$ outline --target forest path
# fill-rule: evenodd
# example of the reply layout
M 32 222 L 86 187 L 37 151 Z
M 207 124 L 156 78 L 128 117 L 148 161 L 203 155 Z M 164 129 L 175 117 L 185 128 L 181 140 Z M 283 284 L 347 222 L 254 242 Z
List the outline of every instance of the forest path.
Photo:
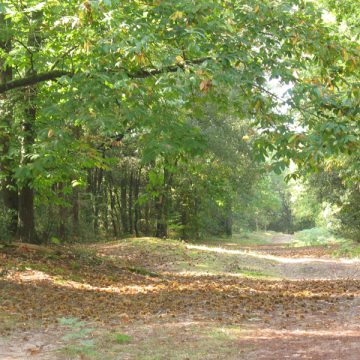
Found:
M 217 241 L 210 241 L 198 244 L 148 238 L 123 240 L 95 245 L 91 248 L 99 255 L 89 253 L 88 248 L 56 254 L 49 252 L 47 256 L 29 247 L 14 249 L 0 257 L 9 264 L 7 268 L 17 267 L 0 280 L 0 360 L 32 359 L 37 360 L 93 359 L 110 360 L 195 360 L 199 359 L 250 360 L 308 359 L 321 360 L 360 359 L 360 299 L 359 260 L 331 258 L 332 247 L 293 247 L 284 241 L 285 237 L 280 235 L 275 240 L 256 245 Z
M 219 254 L 225 254 L 232 258 L 232 264 L 246 264 L 260 272 L 267 272 L 283 279 L 294 280 L 298 279 L 309 280 L 327 280 L 350 279 L 360 279 L 360 259 L 336 259 L 330 257 L 323 247 L 315 246 L 296 248 L 280 246 L 277 243 L 273 245 L 248 247 L 242 250 L 230 249 L 219 247 L 210 247 L 202 245 L 189 245 L 188 248 L 206 252 L 211 252 Z
M 274 233 L 266 244 L 244 245 L 235 241 L 222 241 L 200 244 L 185 244 L 190 256 L 187 264 L 163 254 L 158 258 L 152 253 L 149 259 L 145 252 L 140 255 L 148 268 L 161 273 L 172 274 L 178 273 L 187 276 L 211 276 L 216 283 L 225 282 L 229 276 L 235 278 L 239 276 L 239 284 L 243 275 L 252 276 L 254 280 L 250 288 L 252 296 L 245 306 L 250 305 L 252 315 L 244 320 L 241 327 L 228 325 L 217 328 L 218 335 L 234 346 L 226 355 L 215 351 L 206 355 L 203 359 L 264 359 L 268 360 L 289 359 L 360 360 L 360 259 L 334 258 L 332 253 L 338 248 L 334 245 L 293 247 L 294 236 Z M 256 297 L 259 301 L 256 307 L 251 307 Z M 229 300 L 219 307 L 231 306 Z M 191 347 L 195 340 L 187 339 Z M 117 250 L 112 247 L 112 252 L 116 257 Z M 211 300 L 204 300 L 205 304 L 212 304 Z M 227 297 L 237 296 L 228 292 Z M 152 328 L 155 333 L 160 333 L 156 328 Z M 190 359 L 201 358 L 194 355 Z M 171 328 L 175 325 L 165 325 Z M 190 327 L 190 333 L 195 325 Z M 181 327 L 186 331 L 186 326 Z
M 306 246 L 296 247 L 292 246 L 295 240 L 294 236 L 289 234 L 274 234 L 270 241 L 270 246 L 254 246 L 252 254 L 267 259 L 275 261 L 279 267 L 279 272 L 281 277 L 292 280 L 300 279 L 308 280 L 315 279 L 319 280 L 360 279 L 360 259 L 354 259 L 334 258 L 331 254 L 337 247 L 333 245 L 317 246 Z
M 287 319 L 275 312 L 272 313 L 272 320 L 256 319 L 253 325 L 248 326 L 249 333 L 242 343 L 248 348 L 253 346 L 253 350 L 245 350 L 239 359 L 327 359 L 336 360 L 347 359 L 360 360 L 360 294 L 358 288 L 351 301 L 347 303 L 346 296 L 351 290 L 347 286 L 337 295 L 333 294 L 327 300 L 319 296 L 319 301 L 327 304 L 323 309 L 315 311 L 306 301 L 303 305 L 303 312 L 298 313 L 296 320 L 290 320 L 292 316 L 286 313 Z M 311 246 L 293 247 L 294 236 L 286 234 L 274 234 L 267 245 L 252 245 L 245 248 L 235 244 L 229 244 L 221 250 L 236 256 L 239 262 L 255 260 L 256 266 L 264 271 L 269 269 L 268 262 L 272 263 L 273 269 L 283 280 L 297 280 L 298 284 L 302 284 L 304 291 L 294 295 L 302 297 L 307 292 L 310 298 L 316 293 L 316 287 L 333 288 L 343 281 L 360 279 L 360 259 L 336 259 L 331 256 L 335 246 Z M 290 301 L 289 308 L 293 305 Z

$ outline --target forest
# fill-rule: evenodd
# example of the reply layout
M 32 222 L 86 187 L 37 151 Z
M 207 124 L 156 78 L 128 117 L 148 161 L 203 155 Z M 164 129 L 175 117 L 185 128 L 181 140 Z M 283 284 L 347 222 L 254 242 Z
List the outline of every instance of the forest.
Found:
M 43 348 L 49 346 L 50 359 L 97 359 L 104 343 L 116 349 L 101 359 L 175 359 L 283 359 L 286 346 L 301 358 L 326 359 L 356 359 L 356 340 L 360 339 L 358 320 L 360 292 L 360 5 L 354 0 L 0 0 L 0 332 L 0 359 L 45 359 Z M 322 324 L 339 321 L 337 334 L 321 335 L 321 342 L 340 341 L 338 353 L 304 352 L 307 327 L 318 319 L 317 313 L 329 315 Z M 278 322 L 270 325 L 269 342 L 277 333 L 282 340 L 272 353 L 265 353 L 265 337 L 234 332 L 234 324 L 261 319 L 257 331 L 268 331 L 266 309 Z M 294 323 L 304 334 L 298 345 L 280 332 L 284 323 L 289 327 L 292 310 L 301 324 Z M 144 346 L 144 334 L 139 332 L 139 320 L 155 338 L 167 338 L 169 349 L 155 342 Z M 159 327 L 162 320 L 171 335 L 177 325 L 186 338 L 172 343 Z M 56 337 L 61 333 L 65 344 L 62 350 L 46 343 L 47 331 Z M 180 347 L 173 355 L 167 351 L 183 340 L 191 343 L 189 353 Z M 105 334 L 118 318 L 115 338 Z M 182 323 L 192 314 L 195 327 Z M 32 345 L 24 350 L 23 331 Z M 204 332 L 213 334 L 207 348 Z M 106 309 L 113 309 L 114 319 L 110 319 Z M 163 298 L 151 298 L 163 290 Z M 154 354 L 146 346 L 161 350 Z M 217 320 L 217 331 L 210 327 Z M 196 310 L 187 309 L 194 302 Z

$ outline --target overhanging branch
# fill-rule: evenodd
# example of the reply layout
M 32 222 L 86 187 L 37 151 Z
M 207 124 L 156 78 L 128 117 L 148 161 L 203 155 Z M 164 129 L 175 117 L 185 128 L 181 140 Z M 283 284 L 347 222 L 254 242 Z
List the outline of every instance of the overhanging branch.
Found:
M 35 85 L 38 83 L 51 80 L 55 80 L 60 77 L 65 75 L 72 76 L 73 74 L 69 72 L 65 71 L 58 70 L 54 70 L 49 72 L 37 74 L 38 75 L 32 75 L 21 79 L 17 79 L 6 83 L 1 85 L 0 86 L 0 94 L 8 91 L 14 89 L 28 86 Z
M 13 89 L 20 88 L 33 85 L 46 81 L 50 81 L 55 80 L 63 76 L 68 76 L 72 77 L 74 73 L 68 71 L 58 70 L 54 70 L 43 73 L 41 73 L 23 78 L 10 81 L 5 84 L 0 84 L 0 94 L 8 91 Z M 174 72 L 178 71 L 180 69 L 184 69 L 186 65 L 198 65 L 203 63 L 208 60 L 211 60 L 211 58 L 208 57 L 204 58 L 189 60 L 185 62 L 157 69 L 146 69 L 133 72 L 127 74 L 130 78 L 137 79 L 147 78 L 153 76 L 165 73 Z

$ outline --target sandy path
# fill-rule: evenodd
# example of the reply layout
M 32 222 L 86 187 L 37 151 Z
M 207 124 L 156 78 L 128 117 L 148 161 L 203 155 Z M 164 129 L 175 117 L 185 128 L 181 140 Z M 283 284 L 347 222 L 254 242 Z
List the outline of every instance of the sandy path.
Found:
M 320 257 L 297 257 L 297 251 L 301 254 L 302 248 L 293 248 L 290 255 L 295 255 L 296 257 L 273 255 L 274 250 L 270 247 L 259 247 L 259 249 L 255 246 L 250 249 L 242 250 L 225 249 L 220 247 L 209 247 L 202 245 L 188 245 L 188 249 L 194 249 L 207 252 L 232 255 L 239 266 L 243 265 L 252 266 L 259 270 L 265 272 L 270 271 L 282 278 L 292 280 L 304 279 L 305 280 L 327 280 L 350 279 L 360 279 L 360 259 L 336 259 Z M 283 250 L 288 253 L 289 248 L 283 248 L 276 246 L 276 253 L 281 255 Z
M 242 358 L 252 360 L 262 359 L 269 360 L 281 359 L 350 360 L 360 360 L 360 294 L 358 293 L 350 303 L 340 299 L 336 311 L 330 311 L 320 314 L 308 314 L 307 309 L 303 319 L 294 323 L 280 319 L 270 327 L 260 322 L 255 326 L 249 338 L 243 340 L 244 344 L 256 347 Z M 304 281 L 313 280 L 322 280 L 330 284 L 335 280 L 360 279 L 360 259 L 332 259 L 325 256 L 319 257 L 315 255 L 320 249 L 316 247 L 292 248 L 283 245 L 291 244 L 293 237 L 289 235 L 275 235 L 272 239 L 272 246 L 254 246 L 249 255 L 254 257 L 273 261 L 274 266 L 284 279 Z M 311 285 L 307 291 L 312 291 Z M 306 257 L 301 256 L 306 253 Z M 315 256 L 311 256 L 313 252 Z

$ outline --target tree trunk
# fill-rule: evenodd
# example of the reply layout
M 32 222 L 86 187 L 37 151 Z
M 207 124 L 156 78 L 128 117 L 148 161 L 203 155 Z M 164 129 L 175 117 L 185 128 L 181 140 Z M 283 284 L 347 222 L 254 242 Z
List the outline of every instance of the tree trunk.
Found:
M 73 187 L 72 198 L 72 207 L 71 211 L 72 217 L 72 236 L 73 238 L 77 238 L 79 236 L 80 232 L 80 217 L 79 213 L 80 213 L 79 191 L 78 187 Z M 73 125 L 72 130 L 73 135 L 76 140 L 76 141 L 80 139 L 81 135 L 81 128 L 78 126 L 74 126 Z
M 79 218 L 79 212 L 80 208 L 79 203 L 79 192 L 77 188 L 75 188 L 73 189 L 72 200 L 72 233 L 73 237 L 78 237 L 79 233 L 79 227 L 80 223 Z
M 8 232 L 12 238 L 17 234 L 18 209 L 18 199 L 17 186 L 14 178 L 13 169 L 13 161 L 9 155 L 11 144 L 11 131 L 13 119 L 13 114 L 12 112 L 13 104 L 10 96 L 3 94 L 0 98 L 2 105 L 0 112 L 0 172 L 3 177 L 1 189 L 0 189 L 4 205 L 8 211 L 10 217 L 8 225 Z M 4 67 L 4 61 L 0 57 L 0 85 L 5 84 L 12 79 L 12 68 L 8 66 Z M 0 32 L 7 33 L 11 26 L 11 23 L 9 19 L 4 19 L 4 14 L 0 14 Z M 11 52 L 11 38 L 0 41 L 0 49 L 6 53 Z
M 112 188 L 110 188 L 109 191 L 110 200 L 111 218 L 113 230 L 113 236 L 115 237 L 119 236 L 118 235 L 117 219 L 116 214 L 115 199 L 115 195 L 112 190 Z
M 103 169 L 96 168 L 94 171 L 95 171 L 94 180 L 94 188 L 93 186 L 94 192 L 94 233 L 97 234 L 99 233 L 99 217 L 101 201 L 102 196 L 101 195 L 101 186 L 103 179 Z
M 155 205 L 157 215 L 156 222 L 156 232 L 155 236 L 159 238 L 166 238 L 168 234 L 167 231 L 168 231 L 167 222 L 167 211 L 166 198 L 165 194 L 161 194 L 156 200 Z
M 141 216 L 140 213 L 139 197 L 140 185 L 141 171 L 141 167 L 138 172 L 138 175 L 136 179 L 135 180 L 134 194 L 135 200 L 135 207 L 134 222 L 134 226 L 136 237 L 138 237 L 140 236 L 139 231 L 139 227 L 138 229 L 139 223 L 138 225 Z
M 227 199 L 225 203 L 225 213 L 226 211 L 224 224 L 225 226 L 225 234 L 228 236 L 232 236 L 232 207 L 231 200 L 229 199 Z
M 133 187 L 134 183 L 133 178 L 134 180 L 133 171 L 131 171 L 130 174 L 129 181 L 129 185 L 128 190 L 129 188 L 128 201 L 128 215 L 129 233 L 132 234 L 133 234 L 134 230 L 133 223 Z
M 143 228 L 142 230 L 145 235 L 149 235 L 153 232 L 151 227 L 151 212 L 152 206 L 150 202 L 148 200 L 145 204 L 143 212 L 144 216 L 144 221 Z
M 23 178 L 19 193 L 19 236 L 22 241 L 37 243 L 39 242 L 35 229 L 34 192 L 32 188 L 32 181 L 31 177 Z M 27 106 L 24 111 L 21 127 L 22 132 L 21 151 L 22 156 L 21 161 L 21 166 L 26 167 L 30 162 L 29 155 L 31 155 L 35 139 L 35 130 L 36 112 L 35 101 L 37 94 L 36 86 L 31 86 L 24 91 L 24 102 Z M 29 35 L 28 40 L 28 47 L 34 49 L 38 50 L 41 42 L 40 31 L 40 24 L 43 16 L 42 11 L 31 13 L 32 20 L 38 24 Z M 29 61 L 30 65 L 26 75 L 28 76 L 37 74 L 33 66 L 33 51 L 29 55 Z
M 107 186 L 104 186 L 102 190 L 102 194 L 103 200 L 102 209 L 103 227 L 104 225 L 105 234 L 108 234 L 109 232 L 109 210 L 108 206 L 109 202 L 109 197 L 108 195 Z
M 121 196 L 120 207 L 122 226 L 122 230 L 124 234 L 129 233 L 128 222 L 127 213 L 126 215 L 127 195 L 126 178 L 126 174 L 125 171 L 121 179 L 120 186 Z
M 32 190 L 29 185 L 25 185 L 20 189 L 19 198 L 19 225 L 18 232 L 20 240 L 24 242 L 37 243 L 40 241 L 37 237 L 35 229 L 34 212 L 34 194 Z
M 66 229 L 67 211 L 66 207 L 65 207 L 61 205 L 57 207 L 58 213 L 58 217 L 57 215 L 58 221 L 58 226 L 57 235 L 60 240 L 65 241 L 66 239 Z M 64 202 L 66 201 L 65 196 L 63 192 L 63 183 L 58 183 L 56 187 L 57 189 L 58 195 Z
M 38 243 L 39 241 L 36 234 L 35 227 L 34 193 L 31 184 L 31 178 L 28 177 L 23 179 L 19 190 L 19 236 L 21 241 L 27 242 Z M 25 167 L 30 163 L 29 156 L 31 153 L 35 138 L 34 130 L 36 115 L 36 109 L 33 103 L 36 96 L 36 89 L 29 89 L 25 90 L 25 96 L 24 101 L 29 103 L 24 112 L 24 117 L 21 126 L 23 136 L 21 144 L 22 152 L 21 166 Z
M 181 209 L 181 227 L 182 225 L 181 232 L 181 238 L 182 240 L 186 240 L 188 238 L 188 234 L 187 230 L 189 219 L 189 210 L 187 206 L 185 204 Z
M 156 198 L 155 202 L 155 206 L 157 215 L 156 232 L 156 237 L 162 238 L 166 238 L 168 235 L 168 219 L 169 197 L 169 192 L 171 184 L 172 175 L 169 171 L 165 165 L 163 170 L 164 176 L 164 180 L 163 187 L 161 190 L 161 194 Z

